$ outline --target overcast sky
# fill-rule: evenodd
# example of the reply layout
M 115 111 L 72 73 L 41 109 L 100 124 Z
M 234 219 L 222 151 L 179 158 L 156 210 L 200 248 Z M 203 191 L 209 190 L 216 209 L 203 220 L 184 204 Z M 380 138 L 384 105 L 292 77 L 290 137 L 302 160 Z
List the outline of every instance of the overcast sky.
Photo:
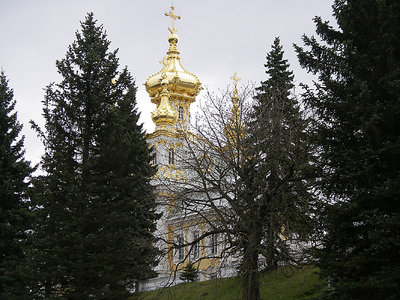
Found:
M 14 90 L 19 120 L 24 126 L 23 132 L 25 136 L 26 158 L 37 164 L 43 152 L 43 147 L 28 123 L 31 119 L 43 126 L 42 111 L 43 90 L 49 83 L 61 81 L 55 65 L 56 60 L 64 57 L 68 47 L 73 41 L 77 30 L 88 12 L 93 12 L 99 24 L 103 24 L 111 44 L 111 49 L 119 48 L 120 66 L 127 66 L 135 79 L 138 87 L 138 105 L 145 128 L 149 133 L 155 128 L 149 114 L 155 109 L 155 105 L 151 103 L 143 85 L 147 78 L 161 69 L 160 61 L 168 49 L 168 40 L 170 19 L 163 14 L 170 9 L 171 1 L 160 0 L 0 0 L 0 26 L 1 30 L 0 65 L 9 79 L 9 86 Z M 302 44 L 301 39 L 302 34 L 312 35 L 316 31 L 312 18 L 319 15 L 326 20 L 333 20 L 331 5 L 334 0 L 174 0 L 175 11 L 182 19 L 175 22 L 179 38 L 178 48 L 180 52 L 181 62 L 185 69 L 197 76 L 204 86 L 212 90 L 225 89 L 231 82 L 230 78 L 235 71 L 242 79 L 239 85 L 248 82 L 258 83 L 266 78 L 264 64 L 266 55 L 275 37 L 279 36 L 284 47 L 285 54 L 295 74 L 296 84 L 313 79 L 299 67 L 292 43 Z

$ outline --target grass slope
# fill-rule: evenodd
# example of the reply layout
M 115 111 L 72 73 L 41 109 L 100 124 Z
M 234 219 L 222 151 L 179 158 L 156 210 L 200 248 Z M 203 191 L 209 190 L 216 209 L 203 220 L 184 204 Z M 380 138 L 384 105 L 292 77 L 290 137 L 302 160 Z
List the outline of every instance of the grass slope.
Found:
M 268 299 L 317 299 L 327 287 L 326 283 L 317 275 L 319 270 L 312 266 L 305 266 L 301 269 L 292 269 L 288 267 L 282 267 L 276 270 L 263 273 L 260 276 L 260 289 L 261 299 L 267 300 Z M 224 300 L 230 300 L 241 299 L 241 280 L 238 278 L 230 278 L 183 284 L 168 288 L 156 291 L 139 293 L 129 299 L 131 300 L 209 300 L 213 299 Z

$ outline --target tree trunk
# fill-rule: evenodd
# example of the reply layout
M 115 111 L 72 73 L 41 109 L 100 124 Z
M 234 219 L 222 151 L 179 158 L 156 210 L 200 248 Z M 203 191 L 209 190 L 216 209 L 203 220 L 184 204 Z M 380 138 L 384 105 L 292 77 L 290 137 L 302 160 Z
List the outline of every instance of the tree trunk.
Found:
M 260 239 L 258 238 L 256 233 L 251 233 L 246 247 L 244 248 L 244 252 L 242 266 L 242 300 L 260 300 L 259 282 L 258 263 L 258 248 Z
M 50 299 L 52 295 L 52 285 L 50 281 L 46 280 L 44 285 L 45 291 L 45 299 Z
M 266 261 L 268 270 L 269 269 L 273 269 L 277 268 L 277 260 L 275 256 L 275 252 L 276 240 L 275 241 L 276 235 L 275 226 L 273 217 L 271 214 L 270 219 L 270 224 L 268 229 L 267 250 L 267 254 Z

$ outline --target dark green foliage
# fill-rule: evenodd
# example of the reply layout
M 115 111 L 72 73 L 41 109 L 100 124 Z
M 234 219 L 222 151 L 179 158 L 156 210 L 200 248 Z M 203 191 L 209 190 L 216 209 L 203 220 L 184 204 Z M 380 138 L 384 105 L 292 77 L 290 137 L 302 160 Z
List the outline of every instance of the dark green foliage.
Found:
M 109 43 L 101 25 L 97 26 L 91 13 L 82 24 L 82 31 L 76 33 L 76 39 L 69 48 L 64 59 L 57 61 L 57 68 L 63 79 L 59 84 L 49 84 L 44 101 L 45 133 L 32 123 L 44 140 L 46 151 L 41 163 L 46 173 L 34 182 L 34 194 L 31 200 L 35 203 L 36 227 L 32 237 L 31 268 L 37 281 L 33 287 L 37 296 L 54 297 L 67 297 L 73 299 L 122 299 L 128 294 L 127 289 L 132 288 L 134 282 L 154 275 L 151 268 L 155 263 L 156 250 L 153 246 L 156 216 L 154 194 L 149 182 L 155 170 L 150 165 L 150 155 L 142 127 L 138 122 L 139 115 L 136 109 L 136 89 L 132 78 L 126 68 L 118 72 L 117 51 L 109 52 Z
M 23 126 L 18 122 L 16 112 L 14 112 L 16 102 L 13 99 L 13 91 L 8 86 L 8 81 L 2 71 L 0 77 L 0 299 L 22 299 L 24 292 L 24 284 L 21 269 L 25 261 L 22 244 L 26 237 L 25 232 L 29 227 L 28 220 L 28 215 L 27 194 L 28 184 L 27 179 L 33 170 L 28 162 L 24 159 L 23 138 L 18 137 Z
M 289 64 L 287 60 L 283 58 L 283 48 L 280 44 L 280 38 L 276 37 L 269 53 L 267 53 L 267 61 L 265 65 L 266 71 L 265 71 L 268 76 L 267 80 L 261 82 L 261 86 L 257 88 L 258 94 L 257 99 L 259 100 L 255 106 L 257 114 L 267 113 L 262 108 L 262 103 L 268 100 L 267 95 L 271 101 L 284 101 L 288 109 L 292 111 L 295 110 L 297 103 L 292 94 L 292 90 L 294 86 L 293 82 L 294 78 L 293 72 L 289 68 Z
M 182 280 L 188 282 L 193 282 L 198 280 L 198 271 L 190 261 L 184 268 L 182 272 L 179 277 Z
M 301 65 L 311 72 L 318 75 L 319 80 L 314 89 L 307 88 L 304 97 L 314 114 L 315 141 L 320 150 L 320 170 L 318 176 L 324 202 L 320 214 L 322 237 L 322 249 L 316 252 L 320 267 L 330 281 L 333 296 L 342 299 L 397 299 L 400 295 L 400 201 L 400 2 L 387 0 L 336 0 L 333 6 L 338 30 L 319 18 L 315 19 L 317 33 L 323 42 L 319 42 L 313 37 L 304 37 L 305 50 L 297 46 L 298 55 Z
M 255 184 L 261 200 L 264 206 L 264 219 L 261 223 L 265 224 L 267 251 L 267 267 L 276 268 L 278 262 L 295 263 L 296 259 L 292 257 L 288 247 L 291 240 L 294 244 L 300 239 L 304 240 L 307 234 L 308 216 L 310 202 L 313 198 L 309 191 L 309 175 L 311 168 L 311 150 L 308 139 L 308 121 L 300 109 L 300 105 L 294 94 L 294 77 L 287 60 L 283 58 L 284 53 L 279 38 L 275 38 L 271 51 L 267 54 L 266 73 L 269 77 L 257 89 L 254 105 L 253 119 L 249 127 L 249 139 L 254 159 L 252 160 Z M 281 242 L 282 233 L 287 240 L 286 244 Z
M 278 263 L 293 264 L 300 263 L 300 253 L 294 253 L 290 250 L 289 245 L 294 245 L 305 239 L 308 221 L 307 217 L 309 205 L 312 197 L 308 190 L 307 172 L 310 167 L 311 153 L 307 139 L 307 122 L 300 111 L 298 102 L 293 94 L 293 73 L 289 69 L 289 64 L 283 57 L 283 51 L 278 37 L 276 38 L 271 50 L 267 55 L 266 70 L 268 77 L 256 90 L 257 94 L 254 100 L 252 119 L 249 123 L 246 149 L 248 158 L 242 168 L 242 177 L 246 186 L 243 190 L 243 198 L 249 198 L 249 212 L 246 216 L 241 230 L 248 234 L 244 242 L 244 250 L 242 267 L 244 276 L 244 284 L 243 291 L 249 290 L 249 295 L 243 295 L 243 299 L 259 299 L 259 295 L 253 294 L 258 287 L 255 283 L 258 277 L 251 270 L 257 269 L 257 262 L 259 253 L 266 257 L 267 268 L 276 268 Z

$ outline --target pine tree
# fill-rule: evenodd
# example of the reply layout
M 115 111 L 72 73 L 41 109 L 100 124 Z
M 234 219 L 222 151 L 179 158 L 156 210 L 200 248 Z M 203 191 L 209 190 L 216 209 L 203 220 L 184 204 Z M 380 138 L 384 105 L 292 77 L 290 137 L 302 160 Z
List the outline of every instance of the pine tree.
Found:
M 296 47 L 301 65 L 309 71 L 317 75 L 319 80 L 314 89 L 307 87 L 304 97 L 314 114 L 315 141 L 320 150 L 319 188 L 323 194 L 323 207 L 320 213 L 322 228 L 322 248 L 316 252 L 320 267 L 329 280 L 333 296 L 342 299 L 397 299 L 400 294 L 400 260 L 398 255 L 400 242 L 400 159 L 400 21 L 400 2 L 387 0 L 336 0 L 333 6 L 334 15 L 338 25 L 337 29 L 319 18 L 315 19 L 317 33 L 323 42 L 318 42 L 316 38 L 304 36 L 303 40 L 306 48 Z
M 293 93 L 294 89 L 294 75 L 287 60 L 283 58 L 284 54 L 283 48 L 280 44 L 280 39 L 276 37 L 270 51 L 267 55 L 266 70 L 268 77 L 257 89 L 256 101 L 254 107 L 254 119 L 251 123 L 250 129 L 253 145 L 251 149 L 258 154 L 257 180 L 261 183 L 264 199 L 270 208 L 271 215 L 269 216 L 267 262 L 267 267 L 277 267 L 277 262 L 291 260 L 286 244 L 277 243 L 284 234 L 288 239 L 290 234 L 303 232 L 307 232 L 306 228 L 309 221 L 306 217 L 312 196 L 308 191 L 309 184 L 305 181 L 311 169 L 311 149 L 308 143 L 307 128 L 308 122 L 300 108 L 300 104 Z
M 184 268 L 179 278 L 184 281 L 189 282 L 193 282 L 198 280 L 198 271 L 190 261 Z
M 25 231 L 29 228 L 28 219 L 27 192 L 29 183 L 26 180 L 33 171 L 29 162 L 24 159 L 23 138 L 18 137 L 23 126 L 17 121 L 17 113 L 14 111 L 16 102 L 13 98 L 13 90 L 8 87 L 8 81 L 3 71 L 1 72 L 0 77 L 0 200 L 0 255 L 1 259 L 0 264 L 0 294 L 2 299 L 20 299 L 24 296 L 25 284 L 21 273 L 21 269 L 25 261 L 22 243 L 26 238 Z
M 82 31 L 76 33 L 76 39 L 69 48 L 64 59 L 57 61 L 57 68 L 63 79 L 60 83 L 48 85 L 44 102 L 45 132 L 33 123 L 44 141 L 46 152 L 41 162 L 46 173 L 35 181 L 33 201 L 36 205 L 36 226 L 32 241 L 32 268 L 38 280 L 35 291 L 39 296 L 52 297 L 56 296 L 80 299 L 93 297 L 99 299 L 123 299 L 135 281 L 152 276 L 157 252 L 153 245 L 153 233 L 157 216 L 155 212 L 155 200 L 150 180 L 155 171 L 150 164 L 150 156 L 142 126 L 138 124 L 139 115 L 136 108 L 136 89 L 132 78 L 126 68 L 118 72 L 117 51 L 110 52 L 107 38 L 102 26 L 97 26 L 91 13 L 82 24 Z
M 246 187 L 242 192 L 252 194 L 259 208 L 250 215 L 247 223 L 254 223 L 254 228 L 258 228 L 260 245 L 250 245 L 251 238 L 248 239 L 249 243 L 245 248 L 262 253 L 266 257 L 267 268 L 276 268 L 279 262 L 287 264 L 298 264 L 297 257 L 288 247 L 298 242 L 300 238 L 304 238 L 308 221 L 307 216 L 309 203 L 312 199 L 306 179 L 307 172 L 310 168 L 310 150 L 307 139 L 307 122 L 299 108 L 299 104 L 293 94 L 293 83 L 294 75 L 289 69 L 288 61 L 283 58 L 284 53 L 280 44 L 280 38 L 275 38 L 271 51 L 267 54 L 266 71 L 268 78 L 256 89 L 257 93 L 254 101 L 252 118 L 248 128 L 248 145 L 246 150 L 251 159 L 247 160 L 247 167 L 243 168 L 243 178 L 247 178 Z M 247 284 L 245 279 L 245 286 L 250 285 L 250 294 L 256 290 L 257 286 L 252 286 L 250 275 Z M 257 262 L 258 253 L 250 256 L 247 260 Z M 259 299 L 259 295 L 244 296 L 243 299 Z

